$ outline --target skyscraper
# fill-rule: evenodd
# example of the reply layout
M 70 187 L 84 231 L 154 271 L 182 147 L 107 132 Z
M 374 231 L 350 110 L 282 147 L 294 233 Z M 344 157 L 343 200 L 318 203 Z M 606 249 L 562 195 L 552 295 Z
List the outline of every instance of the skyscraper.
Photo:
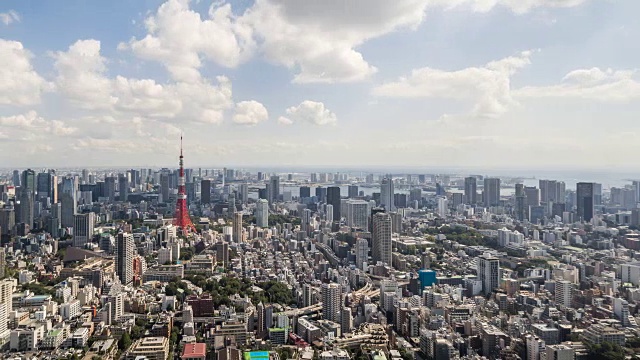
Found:
M 36 176 L 35 171 L 31 169 L 27 169 L 22 172 L 21 179 L 21 191 L 27 190 L 33 194 L 35 194 L 36 190 Z
M 84 247 L 86 244 L 91 242 L 95 225 L 95 214 L 92 212 L 89 213 L 74 215 L 73 247 Z
M 555 301 L 556 305 L 559 305 L 565 308 L 572 308 L 573 292 L 573 285 L 571 282 L 564 280 L 556 280 L 555 285 Z
M 310 198 L 311 196 L 311 194 L 310 187 L 306 186 L 301 186 L 299 189 L 300 198 Z
M 246 204 L 247 203 L 249 198 L 248 193 L 248 184 L 244 183 L 242 184 L 240 184 L 238 188 L 239 198 L 242 204 Z
M 202 179 L 204 180 L 201 180 L 201 204 L 210 204 L 211 202 L 211 180 L 206 179 Z
M 367 239 L 363 238 L 359 238 L 356 240 L 355 247 L 356 267 L 362 270 L 364 265 L 368 260 L 368 254 L 369 248 Z
M 236 212 L 235 214 L 234 212 L 233 233 L 233 239 L 235 243 L 241 243 L 243 240 L 243 221 L 242 223 L 243 213 L 241 212 Z
M 501 182 L 499 178 L 485 178 L 484 181 L 483 199 L 484 205 L 488 207 L 495 206 L 500 206 L 500 192 Z
M 576 184 L 576 199 L 577 215 L 578 219 L 586 222 L 590 222 L 593 217 L 594 213 L 594 183 L 589 183 L 581 182 Z
M 358 185 L 349 185 L 348 188 L 348 198 L 354 198 L 358 197 Z
M 27 188 L 20 190 L 20 222 L 27 224 L 32 228 L 34 221 L 34 194 Z
M 340 221 L 342 216 L 341 211 L 341 201 L 340 187 L 334 186 L 327 188 L 327 192 L 326 194 L 327 200 L 327 204 L 333 205 L 333 221 Z
M 316 187 L 315 190 L 315 195 L 317 198 L 319 202 L 327 202 L 327 188 L 321 187 Z
M 482 283 L 482 290 L 484 294 L 488 294 L 500 286 L 501 275 L 500 272 L 499 259 L 489 254 L 483 254 L 478 257 L 477 266 L 477 270 L 478 278 Z
M 21 186 L 21 179 L 19 170 L 14 170 L 13 173 L 12 178 L 12 182 L 15 187 Z
M 0 338 L 5 339 L 9 337 L 9 330 L 8 326 L 9 316 L 12 311 L 12 305 L 13 285 L 11 279 L 4 279 L 0 281 Z
M 115 268 L 116 274 L 119 278 L 122 284 L 127 285 L 133 281 L 133 258 L 135 254 L 135 247 L 133 235 L 128 233 L 120 232 L 116 238 L 116 247 Z
M 322 306 L 323 314 L 323 319 L 335 322 L 340 323 L 340 318 L 342 306 L 342 289 L 340 285 L 335 283 L 324 283 L 321 287 Z
M 42 173 L 38 173 L 37 178 L 37 187 L 38 199 L 43 199 L 47 197 L 52 197 L 52 173 L 43 172 Z
M 170 188 L 170 175 L 167 169 L 160 172 L 160 188 L 161 200 L 164 204 L 165 203 L 169 202 Z
M 69 227 L 73 227 L 75 224 L 74 217 L 77 213 L 77 200 L 73 193 L 63 192 L 60 198 L 61 208 L 60 220 L 62 227 L 68 228 Z
M 116 178 L 111 176 L 107 176 L 109 177 L 105 177 L 105 192 L 104 196 L 107 197 L 109 202 L 115 202 L 116 184 Z
M 127 177 L 126 174 L 120 174 L 118 181 L 119 193 L 119 200 L 122 202 L 126 202 L 128 197 L 129 189 L 129 182 Z
M 301 231 L 305 233 L 308 236 L 312 236 L 314 231 L 315 230 L 313 225 L 312 224 L 312 211 L 309 209 L 304 209 L 302 213 L 301 220 Z
M 525 207 L 526 201 L 526 195 L 524 189 L 524 184 L 515 184 L 515 218 L 520 221 L 523 221 L 526 217 Z
M 259 227 L 268 227 L 269 206 L 269 202 L 267 200 L 263 199 L 259 199 L 256 204 L 256 209 L 255 213 L 256 221 L 256 225 Z
M 372 259 L 374 264 L 379 261 L 390 266 L 392 265 L 392 240 L 391 236 L 392 232 L 392 222 L 391 217 L 388 213 L 378 212 L 373 215 L 372 254 Z
M 269 184 L 269 202 L 271 203 L 275 203 L 279 200 L 280 192 L 280 179 L 278 175 L 273 175 L 270 177 Z
M 362 200 L 347 200 L 347 208 L 346 221 L 348 226 L 356 228 L 360 228 L 366 230 L 368 229 L 369 213 L 370 213 L 369 206 L 369 202 Z
M 380 201 L 380 205 L 386 209 L 386 211 L 395 211 L 394 194 L 394 186 L 393 181 L 390 175 L 382 179 L 380 187 L 381 189 Z
M 464 181 L 464 188 L 465 204 L 469 204 L 474 205 L 477 203 L 477 177 L 466 177 Z

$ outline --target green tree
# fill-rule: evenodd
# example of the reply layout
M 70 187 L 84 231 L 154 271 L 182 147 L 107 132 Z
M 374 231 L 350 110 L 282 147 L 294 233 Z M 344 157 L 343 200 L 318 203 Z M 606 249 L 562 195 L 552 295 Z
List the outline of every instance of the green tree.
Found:
M 122 336 L 118 342 L 118 347 L 121 351 L 125 351 L 131 346 L 132 342 L 131 338 L 128 332 L 125 332 Z

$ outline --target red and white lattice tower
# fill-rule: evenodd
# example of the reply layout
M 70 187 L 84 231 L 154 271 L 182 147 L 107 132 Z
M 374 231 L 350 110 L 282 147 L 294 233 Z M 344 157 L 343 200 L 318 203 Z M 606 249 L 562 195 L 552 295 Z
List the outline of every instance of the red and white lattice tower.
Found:
M 187 203 L 187 198 L 185 188 L 185 181 L 184 166 L 182 148 L 182 137 L 181 135 L 179 166 L 178 193 L 174 220 L 174 224 L 181 229 L 184 234 L 186 234 L 190 231 L 196 232 L 196 229 L 190 218 Z

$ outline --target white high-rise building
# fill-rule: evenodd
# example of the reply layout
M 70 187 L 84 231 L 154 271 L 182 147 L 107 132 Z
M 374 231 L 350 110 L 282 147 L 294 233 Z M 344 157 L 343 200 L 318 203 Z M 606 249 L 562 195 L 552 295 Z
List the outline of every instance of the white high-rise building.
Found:
M 4 279 L 0 281 L 0 345 L 4 344 L 8 340 L 10 332 L 8 326 L 9 316 L 12 311 L 12 306 L 13 284 L 10 279 Z
M 302 213 L 301 222 L 301 230 L 308 236 L 312 236 L 314 231 L 314 226 L 312 222 L 312 211 L 309 209 L 304 209 Z
M 572 307 L 573 285 L 570 281 L 562 280 L 557 280 L 555 283 L 555 299 L 556 305 L 560 305 L 566 308 Z
M 256 204 L 256 209 L 255 213 L 256 221 L 256 225 L 259 227 L 268 227 L 269 206 L 269 202 L 264 199 L 259 199 Z
M 93 235 L 95 224 L 95 215 L 92 211 L 90 213 L 74 215 L 73 245 L 75 247 L 83 247 L 87 244 L 91 242 Z
M 633 285 L 640 286 L 640 263 L 636 263 L 632 264 L 621 264 L 621 277 L 622 283 L 632 283 Z
M 364 271 L 364 266 L 368 260 L 368 254 L 369 250 L 368 243 L 367 239 L 363 238 L 357 238 L 355 245 L 356 267 Z
M 248 184 L 240 184 L 238 189 L 240 201 L 243 203 L 241 204 L 246 204 L 248 201 Z
M 377 213 L 373 216 L 372 253 L 373 262 L 376 263 L 379 261 L 390 266 L 392 265 L 392 222 L 389 213 Z
M 341 310 L 343 306 L 342 301 L 342 289 L 340 285 L 335 283 L 323 283 L 321 289 L 323 318 L 337 323 L 340 323 Z
M 243 213 L 241 212 L 237 212 L 234 214 L 233 231 L 233 239 L 235 243 L 241 243 L 243 240 L 243 221 L 242 223 Z
M 116 254 L 115 261 L 116 273 L 122 284 L 127 285 L 133 281 L 133 258 L 135 254 L 135 249 L 134 238 L 132 234 L 120 232 L 116 238 Z
M 380 205 L 384 207 L 388 211 L 395 211 L 394 192 L 394 186 L 393 181 L 391 176 L 386 176 L 388 177 L 383 178 L 381 182 L 380 189 Z
M 447 216 L 449 212 L 448 205 L 448 201 L 446 197 L 437 197 L 437 212 L 440 217 L 445 217 Z
M 363 200 L 347 200 L 346 205 L 347 205 L 346 214 L 347 225 L 351 227 L 359 228 L 364 229 L 368 229 L 369 215 L 370 214 L 369 203 Z
M 500 286 L 501 275 L 499 263 L 499 259 L 489 254 L 484 254 L 478 257 L 477 265 L 477 269 L 478 279 L 482 281 L 483 293 L 487 294 L 492 292 L 492 291 Z
M 325 220 L 329 222 L 333 221 L 333 205 L 329 204 L 328 203 L 325 207 Z

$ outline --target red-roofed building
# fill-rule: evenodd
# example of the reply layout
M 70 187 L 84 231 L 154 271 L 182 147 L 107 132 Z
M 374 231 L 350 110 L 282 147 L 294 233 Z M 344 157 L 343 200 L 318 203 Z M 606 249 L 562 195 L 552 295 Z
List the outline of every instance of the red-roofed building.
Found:
M 201 360 L 205 360 L 206 356 L 206 343 L 192 343 L 190 344 L 185 344 L 183 352 L 181 359 L 186 359 L 195 360 L 193 359 Z

